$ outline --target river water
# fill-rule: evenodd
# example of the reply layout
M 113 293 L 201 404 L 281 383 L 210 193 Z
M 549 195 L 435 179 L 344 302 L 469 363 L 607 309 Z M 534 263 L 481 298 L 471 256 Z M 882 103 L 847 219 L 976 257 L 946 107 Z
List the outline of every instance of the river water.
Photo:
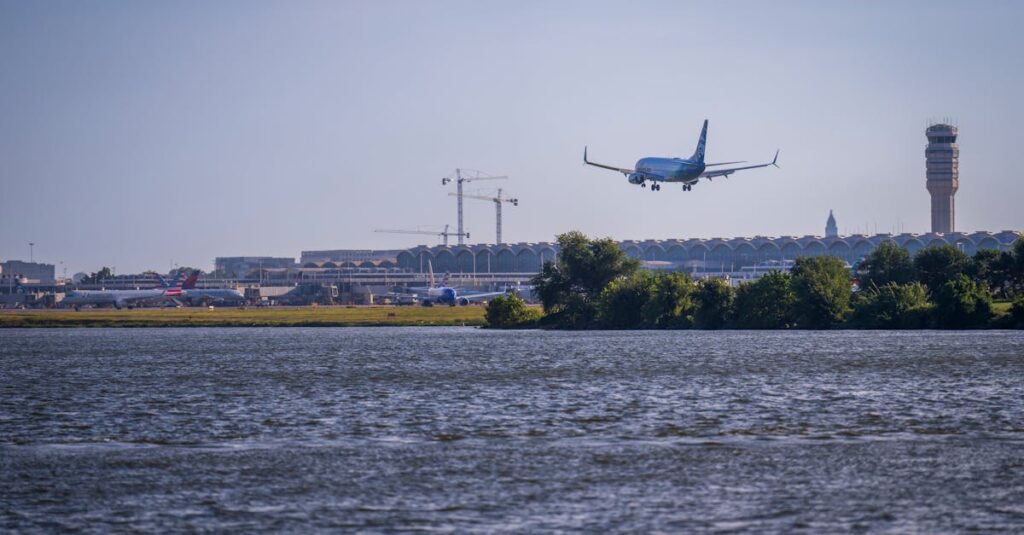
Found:
M 664 531 L 839 532 L 844 531 L 939 532 L 1024 530 L 1024 332 L 496 332 L 465 328 L 130 329 L 0 330 L 0 531 L 265 531 Z

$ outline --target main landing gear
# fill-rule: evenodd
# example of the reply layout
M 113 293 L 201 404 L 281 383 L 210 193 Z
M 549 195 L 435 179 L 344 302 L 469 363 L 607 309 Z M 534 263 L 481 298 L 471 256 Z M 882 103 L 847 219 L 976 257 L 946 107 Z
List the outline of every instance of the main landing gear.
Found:
M 651 191 L 660 191 L 661 187 L 661 185 L 659 184 L 652 184 L 651 187 Z
M 692 185 L 686 184 L 685 183 L 682 187 L 682 190 L 685 191 L 691 191 L 692 189 Z

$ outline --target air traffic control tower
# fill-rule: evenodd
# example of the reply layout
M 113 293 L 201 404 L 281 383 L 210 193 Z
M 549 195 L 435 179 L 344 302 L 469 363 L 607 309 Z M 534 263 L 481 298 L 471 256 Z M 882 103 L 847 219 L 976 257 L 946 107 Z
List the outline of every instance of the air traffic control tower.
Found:
M 926 157 L 926 186 L 931 196 L 931 232 L 948 233 L 955 231 L 955 213 L 954 196 L 958 189 L 959 178 L 958 171 L 959 149 L 957 143 L 958 130 L 955 126 L 940 123 L 929 126 L 926 131 L 928 142 L 925 153 Z

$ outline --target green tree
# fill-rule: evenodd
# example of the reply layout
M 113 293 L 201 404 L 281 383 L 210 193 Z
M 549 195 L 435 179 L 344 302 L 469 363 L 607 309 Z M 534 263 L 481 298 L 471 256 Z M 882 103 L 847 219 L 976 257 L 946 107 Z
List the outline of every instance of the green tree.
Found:
M 610 239 L 599 239 L 591 240 L 577 230 L 557 236 L 560 252 L 555 262 L 545 262 L 540 272 L 532 281 L 535 293 L 539 298 L 547 315 L 542 322 L 550 326 L 564 328 L 584 328 L 593 326 L 597 315 L 596 300 L 605 287 L 614 280 L 632 275 L 639 269 L 639 262 L 626 256 L 617 243 Z
M 747 329 L 774 329 L 790 327 L 793 323 L 793 307 L 796 298 L 792 288 L 791 276 L 786 272 L 772 271 L 753 282 L 741 284 L 737 289 L 734 310 L 734 323 L 736 327 Z
M 912 260 L 908 252 L 903 248 L 892 242 L 883 242 L 866 257 L 858 266 L 859 286 L 863 289 L 870 289 L 882 286 L 889 283 L 905 284 L 914 280 L 914 269 Z
M 1015 295 L 1024 294 L 1024 238 L 1019 238 L 1012 246 L 1006 268 L 1008 272 L 1008 277 L 1012 292 Z
M 1016 298 L 1011 306 L 1010 313 L 1014 327 L 1020 329 L 1024 328 L 1024 294 Z
M 928 247 L 918 252 L 914 258 L 914 266 L 917 279 L 928 287 L 929 291 L 934 294 L 947 282 L 966 272 L 970 263 L 970 258 L 956 247 L 949 245 L 942 245 L 934 247 Z
M 601 293 L 598 299 L 598 316 L 603 327 L 613 329 L 636 329 L 651 326 L 645 322 L 643 311 L 655 293 L 655 284 L 654 277 L 648 272 L 637 272 L 628 277 L 614 280 L 609 283 Z
M 891 282 L 882 286 L 860 291 L 853 298 L 852 324 L 862 328 L 879 329 L 924 328 L 928 326 L 931 308 L 926 287 L 918 282 L 903 284 Z
M 84 284 L 100 284 L 103 280 L 113 278 L 112 270 L 108 267 L 103 267 L 98 272 L 92 273 L 83 277 L 81 282 Z
M 671 273 L 660 273 L 654 276 L 652 294 L 642 310 L 645 326 L 661 329 L 676 329 L 689 328 L 693 323 L 695 285 L 690 277 L 683 273 L 673 272 Z
M 720 279 L 707 278 L 699 281 L 696 285 L 694 296 L 695 305 L 693 322 L 695 327 L 702 329 L 720 329 L 725 327 L 733 312 L 735 293 L 729 283 Z
M 534 307 L 530 307 L 522 299 L 515 295 L 507 295 L 505 296 L 497 296 L 488 302 L 485 313 L 485 317 L 488 327 L 495 328 L 520 328 L 532 326 L 541 316 L 541 312 Z
M 794 306 L 797 323 L 801 328 L 823 329 L 830 328 L 842 322 L 848 312 L 851 295 L 851 273 L 843 261 L 838 258 L 829 256 L 803 257 L 797 259 L 792 270 L 792 286 L 796 299 Z
M 1011 252 L 1001 251 L 990 249 L 981 249 L 973 256 L 966 272 L 968 276 L 977 281 L 985 284 L 990 292 L 995 296 L 1006 297 L 1012 284 L 1014 258 Z
M 985 326 L 992 317 L 992 300 L 988 291 L 981 285 L 962 274 L 958 274 L 933 293 L 935 324 L 942 328 L 968 328 Z

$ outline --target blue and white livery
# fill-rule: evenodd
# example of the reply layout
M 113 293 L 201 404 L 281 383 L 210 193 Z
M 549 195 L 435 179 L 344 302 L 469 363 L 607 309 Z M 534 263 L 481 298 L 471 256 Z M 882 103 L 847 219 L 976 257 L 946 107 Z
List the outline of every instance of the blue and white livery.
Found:
M 704 160 L 708 121 L 705 119 L 696 149 L 691 157 L 684 159 L 680 158 L 648 157 L 640 159 L 633 168 L 621 168 L 588 161 L 586 146 L 584 152 L 584 163 L 590 165 L 623 173 L 626 177 L 629 183 L 646 187 L 646 182 L 651 181 L 651 191 L 660 191 L 662 182 L 681 183 L 683 191 L 688 191 L 703 178 L 710 180 L 716 177 L 727 177 L 736 171 L 773 166 L 777 167 L 778 150 L 771 162 L 754 165 L 710 170 L 706 169 L 712 167 L 744 163 L 743 161 L 706 164 Z
M 421 292 L 422 295 L 417 296 L 422 306 L 432 306 L 435 304 L 445 304 L 451 306 L 459 305 L 463 306 L 468 305 L 473 301 L 501 295 L 505 295 L 509 292 L 486 292 L 466 294 L 459 294 L 458 289 L 448 285 L 448 277 L 446 273 L 440 285 L 436 285 L 432 265 L 428 260 L 429 282 L 430 286 L 426 288 L 407 288 L 412 291 Z

